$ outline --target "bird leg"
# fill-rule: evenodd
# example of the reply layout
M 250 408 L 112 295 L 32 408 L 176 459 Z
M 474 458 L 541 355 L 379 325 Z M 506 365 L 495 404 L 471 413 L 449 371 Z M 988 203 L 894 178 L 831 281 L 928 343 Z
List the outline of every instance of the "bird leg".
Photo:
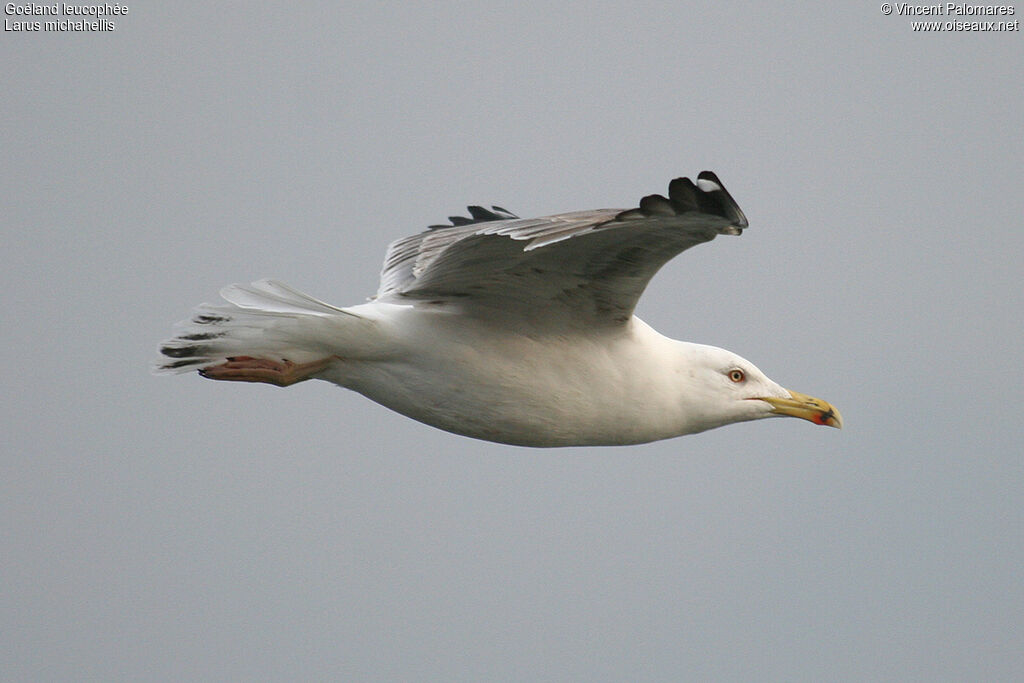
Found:
M 333 359 L 332 357 L 301 364 L 284 359 L 280 361 L 244 356 L 227 357 L 227 362 L 220 365 L 203 368 L 198 371 L 200 375 L 208 379 L 267 383 L 282 387 L 286 387 L 308 379 L 328 366 Z

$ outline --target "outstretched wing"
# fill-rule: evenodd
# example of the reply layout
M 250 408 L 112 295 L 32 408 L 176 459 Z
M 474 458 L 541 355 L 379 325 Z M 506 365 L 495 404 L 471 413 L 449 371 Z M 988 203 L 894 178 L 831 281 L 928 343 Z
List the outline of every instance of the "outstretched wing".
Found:
M 377 300 L 409 303 L 420 300 L 449 303 L 457 301 L 463 311 L 510 316 L 548 324 L 555 320 L 572 325 L 615 325 L 627 322 L 648 282 L 663 265 L 680 252 L 722 234 L 740 234 L 748 224 L 745 216 L 714 173 L 703 171 L 695 183 L 684 177 L 671 181 L 667 197 L 652 194 L 643 198 L 637 208 L 584 211 L 523 220 L 500 208 L 470 207 L 472 218 L 452 218 L 452 226 L 434 226 L 426 232 L 396 241 L 388 248 Z

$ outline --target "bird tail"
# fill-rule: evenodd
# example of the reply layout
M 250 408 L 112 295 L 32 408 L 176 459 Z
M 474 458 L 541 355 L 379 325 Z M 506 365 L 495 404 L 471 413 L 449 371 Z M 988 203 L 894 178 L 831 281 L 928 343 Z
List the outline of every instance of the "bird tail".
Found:
M 228 305 L 202 304 L 196 308 L 191 319 L 177 324 L 177 335 L 160 346 L 162 357 L 152 365 L 154 374 L 177 374 L 221 364 L 231 358 L 242 356 L 278 362 L 307 363 L 342 354 L 357 354 L 367 343 L 366 333 L 376 326 L 373 322 L 346 310 L 329 305 L 282 283 L 271 280 L 262 280 L 248 285 L 232 284 L 220 291 Z

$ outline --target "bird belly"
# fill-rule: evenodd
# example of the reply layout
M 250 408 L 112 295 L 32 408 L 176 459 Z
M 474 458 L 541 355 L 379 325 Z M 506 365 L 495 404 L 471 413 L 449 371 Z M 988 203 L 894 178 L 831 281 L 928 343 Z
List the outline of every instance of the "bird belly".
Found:
M 635 444 L 674 436 L 656 399 L 660 392 L 650 390 L 655 377 L 643 377 L 631 356 L 629 340 L 595 338 L 586 340 L 504 334 L 499 337 L 470 329 L 454 335 L 434 336 L 430 344 L 412 344 L 388 359 L 341 362 L 333 375 L 326 377 L 404 415 L 446 431 L 493 442 L 538 447 Z

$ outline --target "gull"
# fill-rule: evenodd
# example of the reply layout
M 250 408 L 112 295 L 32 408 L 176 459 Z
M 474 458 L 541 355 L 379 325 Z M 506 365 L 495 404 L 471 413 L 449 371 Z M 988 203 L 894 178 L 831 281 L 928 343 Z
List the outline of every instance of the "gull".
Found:
M 843 424 L 838 411 L 823 400 L 783 388 L 742 357 L 724 349 L 667 338 L 633 315 L 638 299 L 657 270 L 680 252 L 721 235 L 740 235 L 749 222 L 715 173 L 702 171 L 695 182 L 683 177 L 671 181 L 667 195 L 645 195 L 636 208 L 589 210 L 523 219 L 500 207 L 468 206 L 469 215 L 392 242 L 387 251 L 377 294 L 358 306 L 334 307 L 275 280 L 229 285 L 220 292 L 227 305 L 202 304 L 162 347 L 155 373 L 178 373 L 194 370 L 207 379 L 264 383 L 284 387 L 311 379 L 325 380 L 357 392 L 401 414 L 449 432 L 488 441 L 531 447 L 632 445 L 696 433 L 732 423 L 787 415 L 838 428 Z

